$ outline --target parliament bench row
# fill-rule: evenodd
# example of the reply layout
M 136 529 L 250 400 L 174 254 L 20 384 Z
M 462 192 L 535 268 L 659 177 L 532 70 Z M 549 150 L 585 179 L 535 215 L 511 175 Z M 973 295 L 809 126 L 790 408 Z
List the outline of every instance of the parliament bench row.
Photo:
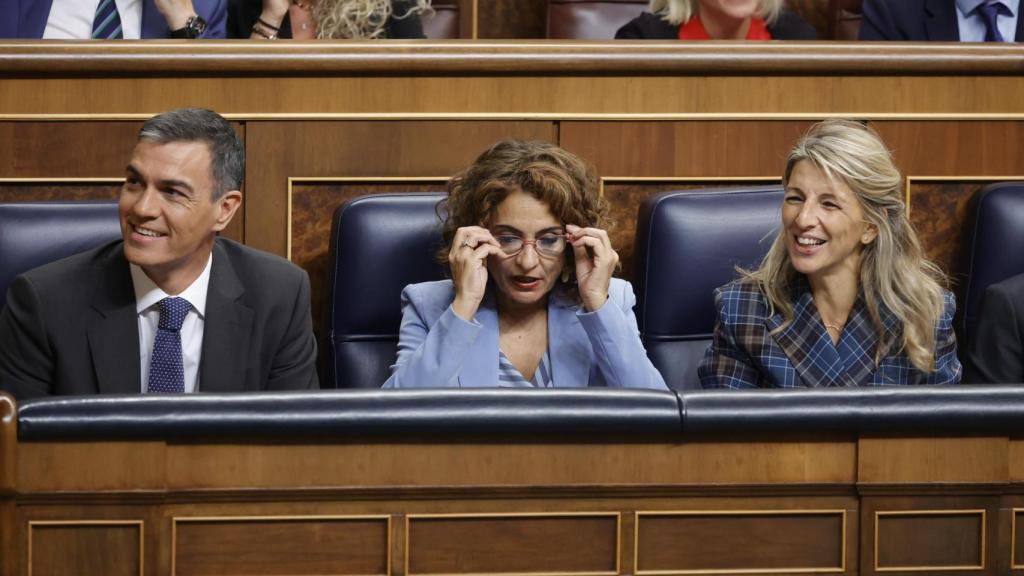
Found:
M 713 289 L 736 277 L 736 267 L 755 268 L 769 247 L 778 223 L 782 189 L 776 186 L 668 192 L 648 199 L 639 208 L 633 278 L 638 302 L 636 311 L 640 332 L 649 356 L 673 389 L 697 388 L 696 367 L 709 343 L 714 325 Z M 377 388 L 387 378 L 389 366 L 394 362 L 401 316 L 400 294 L 405 285 L 444 278 L 446 273 L 433 257 L 441 241 L 436 206 L 443 195 L 434 193 L 365 195 L 338 208 L 332 222 L 324 319 L 322 384 L 328 388 Z M 1024 261 L 1003 256 L 1024 250 L 1024 183 L 995 183 L 976 195 L 970 207 L 962 258 L 956 270 L 950 271 L 960 297 L 957 327 L 961 350 L 969 343 L 985 287 L 1024 272 Z M 21 203 L 0 205 L 0 299 L 17 273 L 120 237 L 115 202 L 92 203 Z

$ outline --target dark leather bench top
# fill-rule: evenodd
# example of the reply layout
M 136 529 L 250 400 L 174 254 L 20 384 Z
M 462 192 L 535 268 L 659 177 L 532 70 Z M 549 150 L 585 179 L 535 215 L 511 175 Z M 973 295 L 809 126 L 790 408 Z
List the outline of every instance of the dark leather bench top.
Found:
M 319 438 L 335 442 L 399 439 L 405 442 L 443 439 L 468 442 L 498 438 L 526 442 L 620 442 L 643 441 L 677 442 L 685 438 L 735 434 L 840 432 L 847 433 L 955 433 L 1024 431 L 1024 386 L 950 386 L 804 390 L 704 390 L 680 392 L 594 389 L 573 390 L 493 389 L 463 390 L 333 390 L 314 393 L 202 394 L 179 396 L 100 396 L 35 399 L 19 404 L 19 440 L 175 439 L 252 439 L 279 440 Z
M 330 390 L 313 393 L 203 394 L 176 396 L 100 396 L 35 399 L 20 403 L 18 428 L 20 441 L 102 439 L 276 438 L 321 437 L 336 441 L 399 437 L 404 441 L 443 438 L 471 441 L 483 438 L 504 437 L 527 441 L 549 442 L 563 439 L 621 441 L 648 439 L 678 440 L 682 429 L 677 396 L 667 391 L 497 389 L 491 390 Z

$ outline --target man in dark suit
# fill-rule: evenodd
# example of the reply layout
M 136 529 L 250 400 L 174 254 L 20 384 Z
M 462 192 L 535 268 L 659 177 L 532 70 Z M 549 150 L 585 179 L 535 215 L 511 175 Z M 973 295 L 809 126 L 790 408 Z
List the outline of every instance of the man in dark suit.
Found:
M 20 398 L 57 394 L 276 390 L 317 388 L 316 346 L 311 327 L 308 278 L 305 272 L 283 259 L 216 236 L 229 224 L 242 202 L 240 188 L 244 170 L 244 149 L 234 129 L 219 114 L 203 109 L 179 109 L 154 117 L 143 126 L 129 164 L 119 202 L 122 240 L 37 268 L 16 278 L 8 291 L 7 306 L 0 315 L 0 388 Z
M 0 0 L 0 38 L 60 38 L 64 39 L 115 38 L 225 38 L 227 22 L 227 0 L 143 0 L 137 3 L 116 3 L 103 0 Z
M 976 329 L 971 341 L 965 368 L 965 382 L 983 384 L 1010 383 L 1024 383 L 1024 275 L 1018 275 L 1002 282 L 989 286 L 984 295 L 980 309 Z
M 1019 14 L 1020 0 L 864 0 L 862 7 L 862 19 L 859 34 L 859 40 L 928 41 L 975 41 L 1024 41 L 1024 20 Z M 994 30 L 990 34 L 986 22 L 988 18 L 992 19 L 997 35 Z

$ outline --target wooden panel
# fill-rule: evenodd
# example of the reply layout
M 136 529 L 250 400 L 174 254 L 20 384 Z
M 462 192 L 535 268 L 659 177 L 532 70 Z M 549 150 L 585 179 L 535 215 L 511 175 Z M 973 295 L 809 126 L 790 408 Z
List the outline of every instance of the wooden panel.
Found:
M 812 123 L 805 120 L 784 121 L 764 120 L 738 121 L 695 121 L 680 122 L 563 122 L 559 131 L 562 146 L 593 163 L 602 177 L 693 177 L 697 178 L 718 177 L 732 178 L 749 177 L 780 179 L 788 152 Z
M 1024 509 L 1020 508 L 1013 508 L 1011 511 L 1010 560 L 1011 568 L 1015 570 L 1024 570 Z
M 615 275 L 629 279 L 633 278 L 633 263 L 638 211 L 640 206 L 645 199 L 662 192 L 684 190 L 779 184 L 779 180 L 742 178 L 733 179 L 723 178 L 712 180 L 688 178 L 655 178 L 643 181 L 624 178 L 605 178 L 602 183 L 603 196 L 609 201 L 611 208 L 611 216 L 615 224 L 610 234 L 611 243 L 620 256 L 621 270 Z
M 142 522 L 114 522 L 102 523 L 69 521 L 65 522 L 30 523 L 28 560 L 30 576 L 40 576 L 78 574 L 102 574 L 106 576 L 142 576 L 142 545 L 143 533 Z
M 326 342 L 322 329 L 324 293 L 328 284 L 328 265 L 329 241 L 333 216 L 336 209 L 346 202 L 360 196 L 393 192 L 444 192 L 446 180 L 423 181 L 414 179 L 404 180 L 400 178 L 386 181 L 362 180 L 340 181 L 318 180 L 293 180 L 290 187 L 291 203 L 291 212 L 289 247 L 289 259 L 309 273 L 311 287 L 311 298 L 314 328 L 320 338 L 320 342 Z
M 877 130 L 892 151 L 897 164 L 903 174 L 911 178 L 931 176 L 958 176 L 964 178 L 1024 174 L 1024 121 L 990 120 L 931 121 L 874 121 L 870 124 Z
M 986 543 L 986 515 L 984 510 L 948 511 L 923 512 L 876 512 L 876 528 L 875 539 L 876 557 L 875 570 L 879 572 L 890 571 L 923 571 L 980 569 L 984 567 Z
M 56 201 L 101 200 L 116 200 L 119 195 L 122 182 L 118 181 L 109 182 L 80 180 L 63 182 L 51 181 L 26 181 L 0 180 L 0 202 Z
M 546 34 L 546 0 L 479 0 L 478 37 L 482 39 L 512 39 L 545 38 Z
M 638 513 L 636 574 L 754 573 L 777 572 L 793 573 L 810 572 L 844 572 L 846 556 L 846 513 L 842 510 L 810 511 L 788 510 L 760 511 L 703 511 Z
M 389 517 L 363 518 L 325 517 L 227 517 L 211 518 L 175 518 L 175 548 L 173 552 L 174 572 L 175 576 L 228 575 L 256 575 L 389 574 Z
M 246 211 L 247 229 L 246 244 L 283 255 L 287 252 L 287 226 L 288 178 L 354 177 L 391 178 L 447 177 L 467 167 L 486 147 L 503 138 L 555 140 L 554 126 L 547 122 L 403 122 L 254 122 L 247 125 L 248 150 L 247 177 L 250 209 Z M 326 247 L 327 235 L 320 237 L 321 250 Z M 317 216 L 331 217 L 329 213 Z
M 74 471 L 73 483 L 79 490 L 142 490 L 163 488 L 165 480 L 165 445 L 160 442 L 85 442 L 81 443 L 68 442 L 62 443 L 22 445 L 17 453 L 18 460 L 17 467 L 18 488 L 21 493 L 66 489 L 69 483 L 68 471 Z
M 588 515 L 547 515 L 409 516 L 407 538 L 407 574 L 553 573 L 592 574 L 614 574 L 618 572 L 618 514 Z
M 859 444 L 858 479 L 860 483 L 923 483 L 936 481 L 973 483 L 1007 482 L 1009 477 L 1008 459 L 1009 445 L 1007 438 L 861 438 Z

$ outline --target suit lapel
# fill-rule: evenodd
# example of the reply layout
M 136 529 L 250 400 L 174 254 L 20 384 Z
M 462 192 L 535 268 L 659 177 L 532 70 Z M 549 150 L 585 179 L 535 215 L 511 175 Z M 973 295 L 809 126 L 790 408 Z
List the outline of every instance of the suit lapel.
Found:
M 238 278 L 226 253 L 219 242 L 215 242 L 207 298 L 204 332 L 199 372 L 199 390 L 204 391 L 236 392 L 245 390 L 247 382 L 246 371 L 254 315 L 252 309 L 240 300 L 246 290 Z
M 927 40 L 932 41 L 959 41 L 959 27 L 956 15 L 955 1 L 950 0 L 925 0 L 925 18 L 924 22 Z
M 483 327 L 472 348 L 467 353 L 463 368 L 458 377 L 460 388 L 499 387 L 498 374 L 499 328 L 496 307 L 492 297 L 487 297 L 481 304 L 475 316 L 476 321 L 480 323 Z
M 843 385 L 843 363 L 820 319 L 810 291 L 804 289 L 799 291 L 799 296 L 794 303 L 794 319 L 786 328 L 774 335 L 774 340 L 785 353 L 799 376 L 807 386 L 820 387 Z M 777 328 L 782 322 L 781 315 L 777 314 L 768 319 L 769 330 Z
M 1024 17 L 1022 17 L 1021 12 L 1024 7 L 1024 3 L 1018 4 L 1017 13 L 1017 27 L 1015 37 L 1015 42 L 1024 42 Z
M 550 351 L 551 369 L 553 385 L 560 388 L 571 387 L 586 387 L 589 383 L 592 350 L 582 326 L 575 317 L 578 306 L 558 294 L 553 294 L 549 297 L 548 316 L 548 346 Z
M 132 394 L 141 392 L 138 323 L 134 290 L 128 263 L 124 258 L 122 244 L 117 244 L 112 249 L 116 252 L 108 256 L 108 260 L 97 273 L 96 291 L 93 301 L 93 307 L 98 313 L 92 320 L 87 328 L 88 339 L 99 393 L 108 394 Z

